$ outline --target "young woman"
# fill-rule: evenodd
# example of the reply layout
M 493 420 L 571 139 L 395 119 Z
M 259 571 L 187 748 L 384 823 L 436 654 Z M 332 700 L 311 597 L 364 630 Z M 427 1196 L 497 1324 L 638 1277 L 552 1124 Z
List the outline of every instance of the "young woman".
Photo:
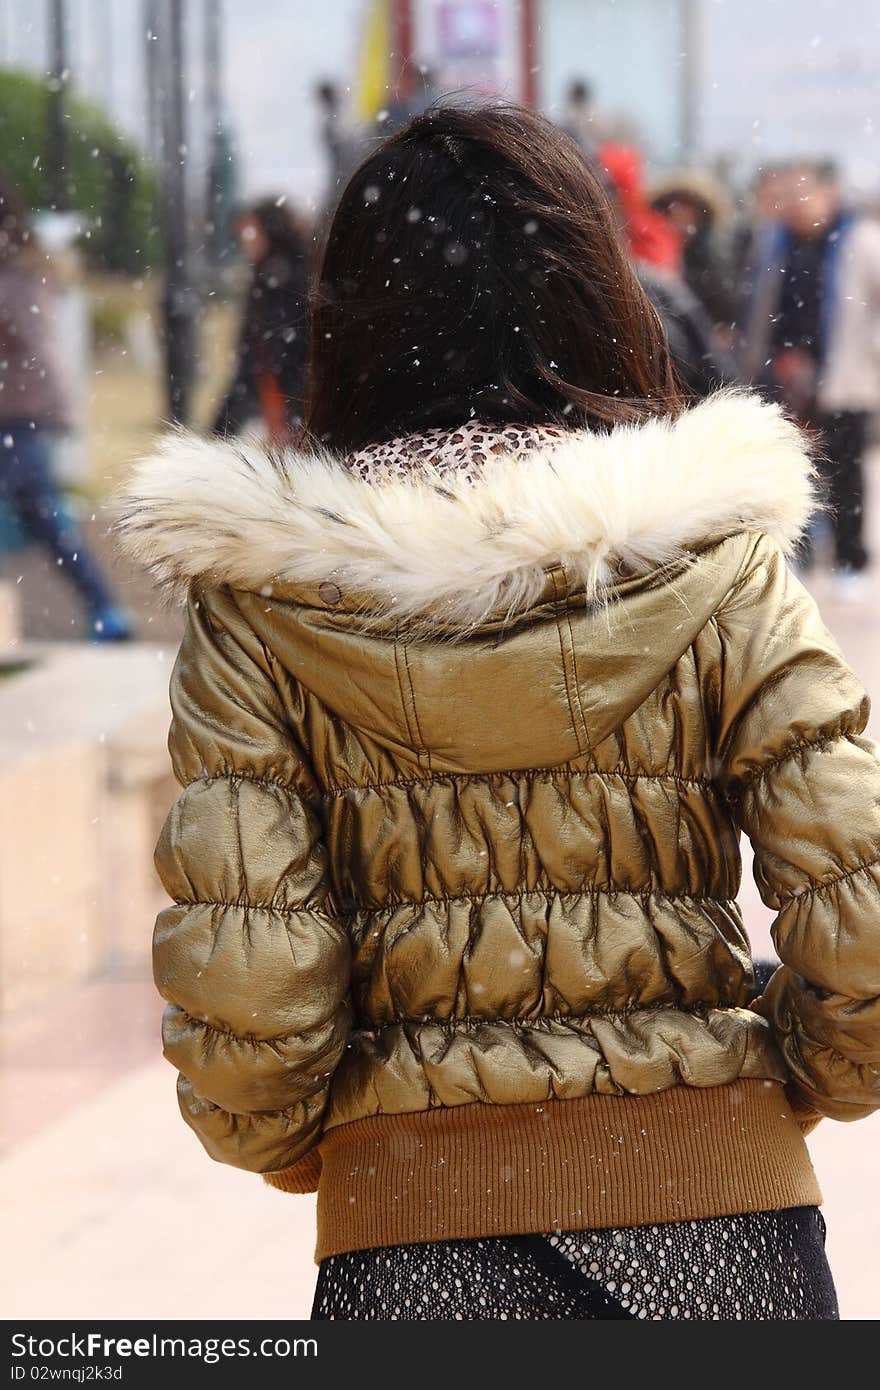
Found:
M 816 1182 L 803 1136 L 823 1116 L 854 1120 L 880 1105 L 880 765 L 864 731 L 869 701 L 786 562 L 811 506 L 811 466 L 798 431 L 774 405 L 728 393 L 688 410 L 678 394 L 657 320 L 627 263 L 604 194 L 571 139 L 533 113 L 497 108 L 429 112 L 374 152 L 351 180 L 332 224 L 312 313 L 310 443 L 281 454 L 175 436 L 131 481 L 122 524 L 133 551 L 188 595 L 186 632 L 173 677 L 172 757 L 183 791 L 163 830 L 156 858 L 173 903 L 156 924 L 155 976 L 165 998 L 164 1053 L 178 1069 L 181 1111 L 214 1158 L 254 1171 L 283 1192 L 318 1191 L 316 1318 L 836 1318 Z M 782 964 L 758 999 L 737 895 L 740 831 L 750 837 Z
M 275 445 L 285 443 L 291 431 L 302 427 L 306 356 L 306 243 L 287 207 L 276 199 L 264 199 L 242 213 L 235 226 L 243 255 L 253 269 L 239 334 L 234 374 L 214 423 L 215 432 L 224 435 L 235 434 L 254 422 Z

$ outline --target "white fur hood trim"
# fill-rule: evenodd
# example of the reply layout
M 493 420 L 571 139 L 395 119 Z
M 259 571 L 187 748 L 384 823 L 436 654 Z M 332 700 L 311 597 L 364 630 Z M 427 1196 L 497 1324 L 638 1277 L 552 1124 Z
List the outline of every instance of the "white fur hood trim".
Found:
M 500 605 L 510 613 L 526 609 L 544 585 L 546 567 L 561 561 L 592 597 L 610 583 L 618 562 L 637 573 L 648 572 L 707 542 L 741 531 L 766 531 L 789 553 L 814 507 L 814 472 L 803 434 L 778 408 L 744 392 L 723 391 L 678 417 L 618 428 L 605 435 L 582 431 L 520 460 L 494 455 L 475 484 L 448 472 L 441 479 L 425 471 L 371 485 L 326 452 L 274 454 L 258 445 L 205 440 L 189 432 L 171 432 L 137 468 L 119 499 L 118 530 L 127 553 L 151 569 L 160 582 L 178 589 L 196 577 L 249 590 L 332 579 L 401 617 L 437 615 L 448 623 L 472 626 Z

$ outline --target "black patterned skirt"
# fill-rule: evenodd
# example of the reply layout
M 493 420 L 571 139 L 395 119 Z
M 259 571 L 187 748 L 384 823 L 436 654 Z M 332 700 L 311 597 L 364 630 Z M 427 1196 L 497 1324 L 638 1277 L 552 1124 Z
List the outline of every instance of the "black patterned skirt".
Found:
M 628 1228 L 437 1241 L 367 1249 L 330 1256 L 321 1261 L 311 1317 L 316 1320 L 650 1319 L 655 1320 L 835 1320 L 839 1317 L 836 1294 L 825 1252 L 825 1222 L 817 1207 L 802 1207 Z

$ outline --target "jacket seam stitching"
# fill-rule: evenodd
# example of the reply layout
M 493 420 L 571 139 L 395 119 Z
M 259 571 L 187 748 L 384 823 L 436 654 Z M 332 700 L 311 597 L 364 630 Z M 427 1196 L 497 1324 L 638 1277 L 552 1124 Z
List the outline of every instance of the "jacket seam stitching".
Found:
M 569 634 L 572 668 L 574 683 L 574 698 L 581 723 L 583 737 L 587 748 L 591 750 L 591 742 L 585 714 L 580 695 L 576 647 L 572 625 L 570 608 L 566 607 L 564 611 Z
M 497 1024 L 531 1028 L 540 1032 L 542 1024 L 549 1022 L 577 1025 L 582 1024 L 591 1025 L 594 1019 L 625 1018 L 637 1013 L 669 1011 L 688 1014 L 699 1019 L 708 1012 L 729 1012 L 738 1006 L 707 1002 L 686 1006 L 674 1001 L 663 1000 L 624 1008 L 604 1008 L 573 1014 L 556 1011 L 537 1015 L 494 1015 L 488 1016 L 468 1015 L 462 1018 L 440 1019 L 409 1016 L 395 1016 L 372 1026 L 355 1026 L 353 1033 L 370 1035 L 396 1027 L 414 1026 L 439 1028 L 451 1031 Z
M 568 667 L 573 655 L 573 633 L 570 620 L 563 606 L 557 567 L 550 570 L 554 593 L 554 615 L 560 651 L 563 678 L 573 733 L 576 741 L 579 753 L 590 752 L 591 748 L 582 711 L 579 707 L 580 728 L 572 691 L 572 673 Z M 562 621 L 564 615 L 567 621 L 571 650 L 567 652 Z
M 285 908 L 265 903 L 238 902 L 219 899 L 191 899 L 174 897 L 172 901 L 174 906 L 186 908 L 204 907 L 212 909 L 219 908 L 224 910 L 235 909 L 243 911 L 258 911 L 274 913 L 279 916 L 292 916 L 304 914 L 323 917 L 332 925 L 336 919 L 322 907 L 314 907 L 304 903 L 300 905 Z
M 313 1100 L 317 1092 L 300 1101 L 294 1102 L 292 1106 L 265 1110 L 241 1111 L 234 1111 L 220 1105 L 206 1097 L 200 1097 L 201 1103 L 210 1107 L 211 1110 L 233 1118 L 237 1123 L 243 1121 L 251 1121 L 258 1117 L 269 1116 L 295 1116 L 297 1112 L 307 1107 L 308 1101 Z M 270 1171 L 287 1171 L 286 1169 Z
M 739 785 L 731 795 L 736 796 L 750 789 L 781 766 L 809 751 L 822 751 L 836 743 L 844 741 L 852 741 L 852 735 L 847 731 L 838 731 L 813 740 L 801 740 L 791 746 L 787 752 L 778 756 L 751 773 L 745 774 L 737 780 Z
M 853 868 L 828 880 L 812 884 L 799 892 L 777 895 L 777 900 L 780 904 L 780 911 L 784 911 L 789 905 L 798 903 L 804 898 L 823 891 L 836 889 L 838 885 L 847 881 L 880 865 L 880 855 L 872 859 L 859 864 Z
M 291 1030 L 285 1033 L 264 1038 L 253 1034 L 238 1034 L 231 1030 L 216 1025 L 205 1019 L 198 1018 L 182 1005 L 174 1003 L 171 1005 L 196 1027 L 203 1029 L 219 1036 L 231 1039 L 236 1042 L 261 1045 L 272 1045 L 294 1039 L 303 1039 L 333 1023 L 332 1017 L 317 1023 L 308 1028 Z
M 555 780 L 582 777 L 617 778 L 624 782 L 651 781 L 668 781 L 677 784 L 715 790 L 721 794 L 717 780 L 710 776 L 691 778 L 672 773 L 634 773 L 626 770 L 591 768 L 562 770 L 545 766 L 525 769 L 515 769 L 474 773 L 433 771 L 432 776 L 424 778 L 404 778 L 360 783 L 328 785 L 321 794 L 323 799 L 345 795 L 354 791 L 374 791 L 397 787 L 431 787 L 439 782 L 488 781 L 495 779 L 528 780 L 545 775 Z
M 639 898 L 651 897 L 672 902 L 705 902 L 721 906 L 736 905 L 736 896 L 727 897 L 703 893 L 675 893 L 652 887 L 634 889 L 611 885 L 604 888 L 563 890 L 549 887 L 508 891 L 503 890 L 447 895 L 425 895 L 418 898 L 403 898 L 370 906 L 353 906 L 348 909 L 350 916 L 355 919 L 367 916 L 373 916 L 402 907 L 419 907 L 425 904 L 450 904 L 458 902 L 479 902 L 501 899 L 521 900 L 530 897 L 569 899 L 596 899 L 618 895 Z
M 591 741 L 586 719 L 581 700 L 580 695 L 576 648 L 572 624 L 571 609 L 570 603 L 565 602 L 565 595 L 560 593 L 557 597 L 558 601 L 558 611 L 564 618 L 568 631 L 571 663 L 573 679 L 573 701 L 576 706 L 581 725 L 581 732 L 586 748 L 591 750 Z M 556 588 L 556 577 L 554 573 L 554 588 Z
M 401 645 L 398 623 L 395 633 L 395 638 L 393 647 L 394 655 L 394 666 L 400 700 L 409 739 L 414 746 L 418 762 L 422 767 L 422 747 L 418 729 L 414 727 L 408 700 L 404 687 L 401 671 Z
M 207 776 L 194 777 L 182 784 L 185 791 L 192 786 L 202 785 L 220 781 L 246 781 L 261 786 L 280 789 L 295 796 L 300 800 L 304 800 L 303 796 L 293 781 L 287 782 L 280 779 L 264 778 L 252 773 L 237 771 L 213 773 Z
M 406 673 L 412 709 L 412 713 L 419 741 L 420 758 L 424 754 L 426 768 L 429 772 L 432 770 L 431 753 L 426 744 L 421 727 L 408 653 L 408 644 L 404 641 L 402 645 L 403 662 Z

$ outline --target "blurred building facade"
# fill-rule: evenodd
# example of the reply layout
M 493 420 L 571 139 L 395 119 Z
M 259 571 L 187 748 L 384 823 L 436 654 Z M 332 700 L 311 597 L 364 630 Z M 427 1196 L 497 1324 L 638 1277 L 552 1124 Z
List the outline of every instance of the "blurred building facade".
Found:
M 392 97 L 411 97 L 419 86 L 419 72 L 428 74 L 432 94 L 449 93 L 505 97 L 554 112 L 572 82 L 585 79 L 599 105 L 623 131 L 638 136 L 658 162 L 678 161 L 691 152 L 699 65 L 699 4 L 689 0 L 474 0 L 366 0 L 358 69 L 359 115 L 371 119 Z
M 319 79 L 333 79 L 346 91 L 356 115 L 366 67 L 407 45 L 417 63 L 433 66 L 438 88 L 494 89 L 558 113 L 568 81 L 579 76 L 591 84 L 599 106 L 628 115 L 655 163 L 678 162 L 685 144 L 700 161 L 726 160 L 748 176 L 757 165 L 797 154 L 837 158 L 849 183 L 868 192 L 880 182 L 880 125 L 876 113 L 880 68 L 880 27 L 874 0 L 804 0 L 774 5 L 764 0 L 326 0 L 320 8 L 271 0 L 209 0 L 222 9 L 225 88 L 231 125 L 236 135 L 244 197 L 282 189 L 298 200 L 320 197 L 326 173 L 313 92 Z M 72 83 L 104 106 L 147 149 L 149 117 L 144 81 L 146 0 L 111 6 L 98 0 L 66 0 Z M 0 13 L 0 66 L 46 72 L 48 0 L 7 0 Z M 201 58 L 208 0 L 186 3 L 192 101 L 201 104 L 207 79 Z M 200 130 L 192 129 L 192 159 L 205 165 Z

